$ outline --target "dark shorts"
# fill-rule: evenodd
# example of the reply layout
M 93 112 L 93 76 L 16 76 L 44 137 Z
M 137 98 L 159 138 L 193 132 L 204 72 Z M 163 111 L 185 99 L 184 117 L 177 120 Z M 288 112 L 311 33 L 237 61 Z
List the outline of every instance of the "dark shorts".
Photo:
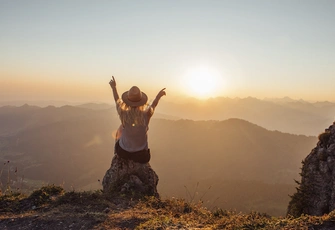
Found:
M 151 157 L 150 153 L 150 149 L 146 150 L 143 150 L 135 152 L 129 152 L 121 148 L 119 144 L 119 142 L 118 140 L 115 144 L 115 153 L 120 157 L 127 160 L 131 160 L 135 162 L 142 163 L 147 163 L 149 162 Z

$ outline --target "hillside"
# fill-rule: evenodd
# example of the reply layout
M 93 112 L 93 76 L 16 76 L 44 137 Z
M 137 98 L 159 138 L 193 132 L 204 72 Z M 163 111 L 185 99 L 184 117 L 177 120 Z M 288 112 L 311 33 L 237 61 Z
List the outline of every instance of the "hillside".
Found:
M 172 198 L 166 199 L 159 199 L 151 197 L 136 199 L 128 197 L 112 195 L 104 195 L 101 191 L 87 192 L 65 192 L 61 187 L 53 186 L 47 186 L 34 191 L 30 196 L 24 196 L 17 194 L 0 196 L 0 228 L 10 230 L 50 229 L 54 230 L 61 229 L 118 229 L 122 230 L 145 229 L 254 229 L 274 229 L 278 230 L 283 229 L 315 229 L 324 230 L 333 229 L 335 217 L 333 213 L 321 217 L 307 216 L 302 216 L 298 218 L 292 218 L 272 217 L 266 214 L 253 211 L 247 214 L 239 213 L 229 210 L 217 209 L 209 210 L 205 208 L 199 203 L 192 203 L 184 200 Z
M 317 138 L 270 131 L 242 119 L 230 119 L 222 121 L 201 121 L 152 119 L 149 132 L 149 140 L 152 156 L 150 163 L 159 176 L 158 190 L 162 196 L 190 198 L 190 193 L 193 201 L 204 200 L 207 207 L 220 207 L 247 212 L 253 209 L 273 215 L 284 215 L 289 201 L 289 195 L 295 191 L 294 179 L 299 179 L 299 170 L 301 161 L 316 143 Z M 47 184 L 61 185 L 68 189 L 88 190 L 101 188 L 101 180 L 109 166 L 113 153 L 113 131 L 120 125 L 114 109 L 94 110 L 69 106 L 40 108 L 26 105 L 21 107 L 0 107 L 0 160 L 7 163 L 1 167 L 1 176 L 3 190 L 7 182 L 8 173 L 13 181 L 12 187 L 25 190 Z

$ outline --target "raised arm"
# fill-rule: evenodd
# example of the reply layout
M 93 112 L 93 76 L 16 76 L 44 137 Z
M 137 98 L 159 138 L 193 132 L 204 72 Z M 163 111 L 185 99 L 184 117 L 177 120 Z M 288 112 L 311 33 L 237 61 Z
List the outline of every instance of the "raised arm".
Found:
M 166 95 L 165 89 L 167 88 L 164 88 L 160 91 L 159 92 L 156 97 L 151 106 L 154 110 L 157 105 L 159 101 L 162 96 Z
M 115 102 L 117 102 L 119 100 L 119 96 L 116 88 L 116 82 L 114 76 L 112 76 L 112 78 L 109 83 L 109 84 L 113 91 L 113 94 Z

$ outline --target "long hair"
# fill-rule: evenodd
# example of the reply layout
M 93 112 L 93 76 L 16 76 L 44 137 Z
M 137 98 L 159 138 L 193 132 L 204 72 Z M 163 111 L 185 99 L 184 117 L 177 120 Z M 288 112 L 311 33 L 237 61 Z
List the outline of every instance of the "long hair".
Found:
M 120 99 L 119 99 L 117 103 L 119 104 L 118 109 L 118 114 L 120 119 L 123 126 L 127 125 L 126 124 L 134 126 L 141 125 L 146 125 L 145 114 L 147 111 L 148 113 L 150 109 L 150 114 L 153 110 L 148 103 L 141 106 L 133 107 L 129 106 Z

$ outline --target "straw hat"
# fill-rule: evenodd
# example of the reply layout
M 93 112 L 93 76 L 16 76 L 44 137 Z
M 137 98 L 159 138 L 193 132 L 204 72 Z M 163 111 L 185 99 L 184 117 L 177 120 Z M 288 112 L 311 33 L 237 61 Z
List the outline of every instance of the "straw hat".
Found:
M 145 104 L 147 102 L 148 98 L 146 94 L 142 92 L 141 91 L 137 86 L 132 86 L 129 91 L 127 91 L 122 94 L 122 98 L 123 102 L 129 106 L 134 107 L 141 106 Z

